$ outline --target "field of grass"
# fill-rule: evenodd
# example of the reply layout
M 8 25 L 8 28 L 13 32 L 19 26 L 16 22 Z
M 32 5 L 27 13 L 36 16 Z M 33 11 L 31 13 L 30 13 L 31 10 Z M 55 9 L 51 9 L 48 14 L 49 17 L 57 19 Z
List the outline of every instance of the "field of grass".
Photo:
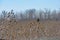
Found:
M 46 38 L 50 37 L 53 38 L 54 37 L 59 38 L 60 36 L 60 21 L 43 21 L 37 22 L 36 20 L 26 21 L 13 21 L 15 20 L 9 21 L 5 20 L 5 21 L 0 22 L 0 39 L 13 40 L 42 40 L 44 39 L 41 37 L 47 37 Z M 50 39 L 45 39 L 48 40 Z M 39 39 L 41 38 L 42 38 L 42 39 Z M 51 40 L 53 40 L 52 38 Z M 57 40 L 57 39 L 56 38 L 56 40 Z

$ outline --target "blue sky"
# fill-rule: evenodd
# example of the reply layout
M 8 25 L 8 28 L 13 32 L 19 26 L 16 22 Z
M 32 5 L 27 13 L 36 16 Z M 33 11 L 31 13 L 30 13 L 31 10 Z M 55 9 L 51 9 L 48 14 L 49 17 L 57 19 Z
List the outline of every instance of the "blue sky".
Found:
M 42 8 L 41 9 L 47 8 L 50 9 L 59 9 L 60 7 L 60 0 L 0 0 L 0 11 L 4 10 L 8 11 L 12 9 L 14 9 L 14 11 L 19 11 L 23 10 L 30 9 L 34 8 L 38 10 L 38 9 Z

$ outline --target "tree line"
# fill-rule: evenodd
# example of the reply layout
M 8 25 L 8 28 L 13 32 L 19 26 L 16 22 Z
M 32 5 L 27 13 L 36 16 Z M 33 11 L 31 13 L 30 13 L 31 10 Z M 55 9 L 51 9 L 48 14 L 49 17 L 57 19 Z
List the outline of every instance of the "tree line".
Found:
M 53 10 L 47 9 L 41 10 L 43 9 L 38 10 L 34 9 L 28 9 L 22 12 L 14 12 L 14 10 L 8 11 L 10 12 L 5 11 L 5 10 L 1 12 L 0 19 L 3 20 L 1 19 L 6 20 L 13 20 L 11 19 L 20 20 L 30 20 L 39 19 L 40 21 L 45 20 L 57 20 L 55 21 L 60 20 L 60 10 Z

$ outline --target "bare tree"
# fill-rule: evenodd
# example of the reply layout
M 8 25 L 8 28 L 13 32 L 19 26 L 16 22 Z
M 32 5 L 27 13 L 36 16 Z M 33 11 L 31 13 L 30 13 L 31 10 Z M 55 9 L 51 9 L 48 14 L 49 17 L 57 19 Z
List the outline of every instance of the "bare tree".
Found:
M 7 13 L 7 15 L 6 19 L 10 21 L 15 20 L 15 15 L 12 9 L 11 11 Z
M 13 18 L 14 20 L 15 17 L 15 15 L 12 9 L 10 13 L 12 19 Z
M 60 9 L 59 8 L 57 15 L 59 21 L 60 19 Z
M 50 18 L 51 16 L 51 12 L 52 11 L 48 10 L 48 20 L 52 19 Z
M 45 20 L 49 19 L 48 18 L 48 9 L 45 8 L 44 17 Z
M 40 10 L 39 15 L 40 18 L 38 19 L 43 20 L 43 15 L 44 11 L 42 10 Z
M 20 16 L 21 20 L 24 20 L 24 15 L 21 11 L 20 13 Z
M 52 18 L 53 20 L 57 20 L 57 17 L 56 10 L 53 10 L 52 13 Z
M 25 13 L 26 20 L 28 20 L 29 19 L 29 15 L 27 14 L 29 14 L 29 10 L 26 10 Z
M 18 18 L 22 18 L 20 19 L 27 20 L 38 19 L 39 17 L 39 20 L 60 20 L 60 10 L 58 11 L 54 10 L 52 11 L 45 8 L 45 12 L 44 10 L 36 11 L 36 9 L 31 9 L 27 10 L 24 12 L 17 13 L 17 16 L 12 9 L 10 12 L 2 11 L 2 13 L 1 17 L 5 19 L 7 18 L 10 19 L 15 19 L 16 20 Z M 40 15 L 37 14 L 38 12 L 39 14 Z
M 34 15 L 36 10 L 35 9 L 31 9 L 29 10 L 28 11 L 29 19 L 33 19 Z
M 5 16 L 6 18 L 7 12 L 6 11 L 2 11 L 2 13 L 5 20 Z

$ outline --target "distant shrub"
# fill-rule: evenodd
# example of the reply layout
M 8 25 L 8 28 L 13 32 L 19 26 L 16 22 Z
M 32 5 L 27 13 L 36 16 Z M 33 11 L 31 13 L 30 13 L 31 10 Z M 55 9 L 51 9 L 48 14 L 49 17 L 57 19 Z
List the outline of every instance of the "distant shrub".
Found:
M 38 22 L 41 20 L 38 18 L 37 21 Z

